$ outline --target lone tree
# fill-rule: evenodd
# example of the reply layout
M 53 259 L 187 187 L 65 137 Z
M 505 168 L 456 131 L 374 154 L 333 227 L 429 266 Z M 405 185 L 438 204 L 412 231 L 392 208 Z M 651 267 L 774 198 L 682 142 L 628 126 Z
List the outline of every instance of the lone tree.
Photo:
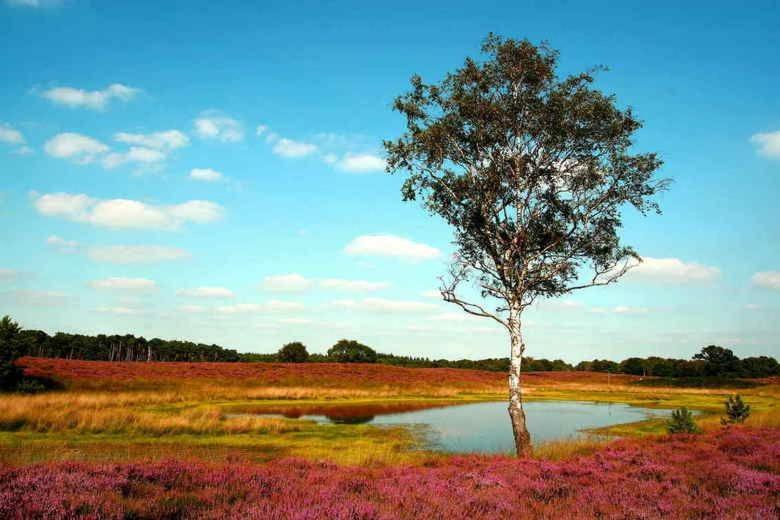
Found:
M 388 171 L 407 174 L 402 190 L 404 200 L 420 200 L 431 214 L 439 215 L 452 227 L 457 250 L 448 276 L 442 277 L 441 293 L 445 301 L 455 304 L 470 314 L 493 319 L 506 328 L 510 337 L 509 406 L 517 454 L 526 454 L 531 446 L 522 405 L 521 366 L 524 349 L 522 313 L 538 297 L 557 297 L 579 289 L 612 283 L 641 260 L 634 250 L 621 244 L 617 233 L 622 224 L 621 209 L 629 204 L 643 214 L 661 211 L 652 197 L 665 188 L 668 181 L 653 179 L 662 161 L 653 153 L 632 153 L 632 136 L 641 126 L 630 108 L 618 108 L 614 97 L 592 88 L 594 70 L 562 78 L 555 75 L 558 53 L 544 44 L 537 46 L 526 40 L 503 39 L 490 34 L 481 48 L 487 59 L 480 61 L 471 59 L 437 84 L 427 84 L 418 76 L 411 77 L 411 90 L 394 100 L 394 109 L 406 116 L 406 131 L 397 140 L 384 142 L 388 158 Z M 467 300 L 458 289 L 467 280 L 481 293 L 481 298 Z
M 309 354 L 304 344 L 300 342 L 291 342 L 281 347 L 277 354 L 279 361 L 291 363 L 303 363 L 308 361 Z
M 341 339 L 327 351 L 327 356 L 335 361 L 343 363 L 375 363 L 377 360 L 377 354 L 373 349 L 357 341 L 353 340 Z

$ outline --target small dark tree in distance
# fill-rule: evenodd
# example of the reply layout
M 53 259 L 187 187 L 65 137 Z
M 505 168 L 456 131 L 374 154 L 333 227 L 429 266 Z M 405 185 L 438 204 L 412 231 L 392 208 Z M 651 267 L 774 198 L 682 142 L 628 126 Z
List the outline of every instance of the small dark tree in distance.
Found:
M 292 342 L 283 346 L 278 352 L 278 358 L 280 362 L 299 363 L 303 363 L 309 360 L 309 354 L 305 346 L 300 342 Z
M 632 149 L 633 135 L 642 125 L 630 108 L 621 108 L 613 97 L 593 88 L 592 71 L 561 78 L 556 73 L 558 53 L 547 46 L 489 35 L 482 47 L 486 60 L 466 59 L 464 65 L 436 84 L 426 84 L 418 75 L 411 78 L 411 91 L 395 99 L 394 108 L 405 117 L 406 131 L 398 140 L 385 142 L 389 172 L 404 172 L 407 176 L 402 189 L 403 200 L 421 200 L 429 212 L 443 218 L 453 230 L 457 254 L 440 288 L 443 299 L 471 314 L 495 320 L 508 330 L 510 347 L 509 409 L 518 456 L 531 450 L 522 404 L 521 367 L 525 347 L 521 315 L 537 298 L 558 297 L 579 289 L 613 283 L 639 261 L 638 253 L 621 243 L 618 234 L 622 224 L 622 209 L 630 205 L 643 214 L 660 210 L 653 197 L 669 183 L 653 178 L 662 161 L 653 153 L 637 153 Z M 470 282 L 479 294 L 472 298 L 462 293 L 462 282 Z
M 21 369 L 16 366 L 13 362 L 21 355 L 19 337 L 21 330 L 17 322 L 13 321 L 9 316 L 4 316 L 0 321 L 0 390 L 4 391 L 13 390 L 22 379 L 23 374 Z
M 339 341 L 327 351 L 328 357 L 338 362 L 349 363 L 375 363 L 377 360 L 377 355 L 375 351 L 369 347 L 354 340 L 349 340 L 343 339 Z
M 726 418 L 721 419 L 722 424 L 742 423 L 749 417 L 751 409 L 749 405 L 745 404 L 742 399 L 738 394 L 730 396 L 725 403 Z
M 685 407 L 683 407 L 673 411 L 670 419 L 667 423 L 667 429 L 670 434 L 685 433 L 698 433 L 700 430 L 694 421 L 692 413 Z

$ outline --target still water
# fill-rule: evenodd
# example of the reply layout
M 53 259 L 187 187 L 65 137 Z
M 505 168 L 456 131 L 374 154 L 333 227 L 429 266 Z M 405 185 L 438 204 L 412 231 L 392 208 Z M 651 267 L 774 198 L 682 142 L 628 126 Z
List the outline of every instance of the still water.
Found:
M 323 422 L 386 425 L 403 425 L 417 428 L 422 431 L 431 448 L 452 452 L 489 452 L 493 453 L 510 452 L 514 447 L 506 402 L 481 402 L 476 403 L 389 413 L 385 410 L 363 410 L 360 415 L 331 414 L 324 412 L 296 415 L 302 418 Z M 583 430 L 644 420 L 651 417 L 668 416 L 669 411 L 636 407 L 622 404 L 569 401 L 532 401 L 524 404 L 528 427 L 534 442 L 576 437 L 583 434 Z

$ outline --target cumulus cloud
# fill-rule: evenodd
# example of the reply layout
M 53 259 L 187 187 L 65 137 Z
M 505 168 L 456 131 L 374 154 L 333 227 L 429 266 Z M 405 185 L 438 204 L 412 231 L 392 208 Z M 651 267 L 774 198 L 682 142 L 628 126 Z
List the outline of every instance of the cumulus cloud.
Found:
M 5 296 L 9 296 L 15 304 L 22 305 L 40 307 L 51 307 L 62 306 L 66 304 L 68 299 L 64 293 L 53 291 L 45 291 L 22 289 L 4 293 Z
M 335 162 L 338 169 L 348 172 L 357 173 L 365 173 L 377 171 L 382 171 L 386 168 L 386 163 L 384 159 L 378 156 L 370 154 L 355 154 L 347 153 L 340 159 Z
M 438 306 L 430 303 L 401 300 L 394 300 L 382 298 L 365 298 L 358 301 L 349 299 L 332 301 L 331 305 L 338 308 L 361 310 L 380 313 L 407 313 L 434 312 L 440 309 Z
M 101 111 L 104 110 L 111 101 L 116 100 L 126 102 L 132 100 L 140 91 L 139 89 L 127 86 L 119 83 L 114 83 L 102 90 L 95 90 L 91 91 L 70 87 L 58 87 L 49 89 L 42 92 L 41 96 L 54 103 L 72 108 L 84 108 Z
M 347 244 L 344 250 L 347 254 L 356 256 L 360 255 L 365 256 L 387 256 L 416 261 L 433 259 L 438 257 L 442 254 L 439 250 L 431 246 L 394 235 L 379 234 L 377 235 L 363 235 L 357 237 Z
M 759 154 L 765 157 L 773 159 L 780 159 L 780 130 L 777 131 L 764 133 L 758 133 L 751 136 L 750 140 L 757 148 Z
M 215 182 L 223 180 L 224 177 L 221 172 L 208 168 L 195 168 L 190 171 L 189 176 L 190 179 L 205 182 Z
M 752 280 L 753 285 L 769 289 L 780 290 L 780 271 L 766 271 L 764 272 L 758 272 L 753 275 L 751 280 Z
M 154 245 L 114 245 L 112 246 L 97 246 L 89 248 L 87 254 L 90 259 L 97 262 L 101 262 L 117 264 L 141 264 L 180 260 L 190 257 L 190 253 L 184 249 L 173 247 Z
M 47 245 L 48 245 L 59 252 L 64 253 L 74 253 L 78 251 L 79 247 L 79 243 L 74 240 L 67 240 L 63 238 L 56 235 L 50 235 L 46 240 Z
M 176 308 L 179 312 L 196 314 L 197 313 L 205 313 L 208 309 L 206 306 L 188 304 L 186 305 L 181 305 Z
M 103 279 L 90 281 L 90 286 L 95 289 L 102 290 L 135 291 L 143 292 L 156 290 L 157 286 L 156 282 L 152 280 L 143 278 L 133 278 L 112 277 Z
M 46 216 L 63 218 L 71 221 L 87 223 L 97 226 L 118 229 L 144 229 L 177 230 L 187 223 L 208 223 L 221 219 L 223 215 L 223 207 L 210 201 L 194 200 L 174 205 L 156 205 L 129 199 L 96 199 L 83 194 L 58 193 L 46 194 L 32 193 L 33 205 L 39 213 Z
M 25 155 L 32 153 L 32 149 L 26 146 L 26 141 L 22 133 L 9 124 L 5 123 L 0 123 L 0 143 L 18 147 L 13 152 L 19 155 Z
M 104 168 L 111 169 L 129 163 L 134 163 L 147 166 L 154 165 L 158 165 L 166 160 L 167 156 L 163 151 L 149 148 L 132 146 L 125 152 L 114 152 L 107 155 L 102 159 L 102 164 Z
M 6 0 L 6 4 L 10 6 L 19 7 L 41 8 L 46 7 L 54 7 L 60 5 L 62 2 L 62 0 Z
M 79 164 L 88 164 L 94 161 L 98 157 L 108 152 L 110 148 L 103 143 L 90 137 L 81 134 L 70 132 L 58 134 L 46 142 L 44 148 L 45 152 L 51 156 L 58 158 L 71 160 Z
M 279 292 L 298 292 L 307 290 L 313 285 L 313 281 L 308 279 L 297 273 L 289 273 L 291 274 L 276 275 L 265 277 L 262 283 L 262 288 L 265 290 Z
M 279 138 L 274 144 L 272 150 L 274 154 L 287 158 L 296 158 L 308 156 L 317 151 L 317 146 L 309 143 L 296 141 L 285 138 Z
M 660 258 L 644 257 L 642 262 L 631 269 L 625 276 L 626 280 L 666 283 L 706 283 L 711 282 L 718 278 L 721 274 L 718 268 L 693 262 L 685 262 L 676 258 Z
M 203 286 L 194 288 L 184 289 L 177 291 L 178 296 L 193 298 L 204 298 L 223 299 L 232 298 L 236 295 L 230 289 L 222 287 L 208 286 Z
M 275 312 L 287 312 L 301 311 L 305 309 L 304 303 L 288 301 L 272 300 L 263 304 L 253 303 L 244 303 L 217 307 L 216 312 L 223 314 L 239 314 L 252 313 Z
M 188 146 L 190 143 L 189 137 L 181 131 L 174 129 L 145 134 L 120 132 L 114 135 L 115 141 L 157 150 L 173 150 Z
M 209 111 L 202 113 L 199 117 L 194 120 L 195 131 L 198 136 L 203 139 L 214 140 L 222 142 L 237 142 L 242 140 L 244 136 L 244 132 L 243 127 L 239 121 L 219 113 Z
M 145 312 L 141 309 L 124 306 L 105 306 L 96 308 L 97 312 L 119 315 L 135 315 L 142 314 Z
M 321 288 L 343 291 L 358 292 L 366 292 L 375 291 L 387 288 L 391 285 L 386 282 L 373 282 L 361 280 L 353 280 L 345 279 L 329 278 L 318 281 Z
M 0 281 L 7 281 L 14 280 L 19 277 L 19 272 L 15 270 L 4 268 L 0 268 Z

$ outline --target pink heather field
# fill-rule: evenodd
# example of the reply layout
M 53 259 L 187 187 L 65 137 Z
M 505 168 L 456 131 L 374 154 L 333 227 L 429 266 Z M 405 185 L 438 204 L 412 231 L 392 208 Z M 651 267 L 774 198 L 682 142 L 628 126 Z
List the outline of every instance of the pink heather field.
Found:
M 261 465 L 163 461 L 149 464 L 127 463 L 118 464 L 52 463 L 0 469 L 0 517 L 9 519 L 52 518 L 169 518 L 342 519 L 346 520 L 401 519 L 620 518 L 705 518 L 772 519 L 780 515 L 780 430 L 748 429 L 735 427 L 703 435 L 617 441 L 592 454 L 563 461 L 522 460 L 501 456 L 455 456 L 424 465 L 375 468 L 351 467 L 289 458 Z

